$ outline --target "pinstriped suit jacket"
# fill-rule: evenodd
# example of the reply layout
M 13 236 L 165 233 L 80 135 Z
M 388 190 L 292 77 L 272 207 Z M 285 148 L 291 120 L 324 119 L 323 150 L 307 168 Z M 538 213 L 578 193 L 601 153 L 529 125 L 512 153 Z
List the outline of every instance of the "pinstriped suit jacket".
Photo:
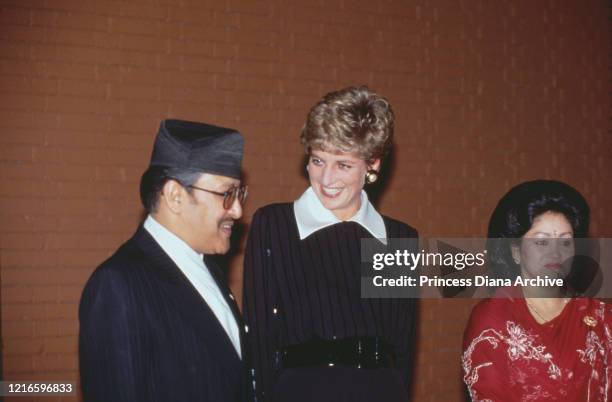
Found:
M 243 363 L 225 332 L 212 311 L 180 270 L 144 228 L 140 227 L 134 236 L 119 248 L 117 252 L 95 270 L 84 289 L 79 310 L 80 328 L 79 345 L 81 381 L 85 402 L 150 402 L 247 401 L 247 377 Z M 242 331 L 243 327 L 235 301 L 231 299 L 221 271 L 215 263 L 206 258 L 206 263 L 218 284 L 234 314 Z

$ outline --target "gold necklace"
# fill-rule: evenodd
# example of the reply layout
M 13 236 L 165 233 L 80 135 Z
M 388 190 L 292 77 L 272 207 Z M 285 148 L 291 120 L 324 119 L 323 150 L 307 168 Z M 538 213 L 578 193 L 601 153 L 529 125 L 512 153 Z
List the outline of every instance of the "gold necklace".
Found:
M 525 297 L 525 301 L 527 305 L 529 310 L 536 314 L 543 322 L 541 323 L 545 323 L 550 321 L 558 316 L 563 309 L 564 306 L 568 303 L 569 299 L 570 298 L 564 298 L 563 301 L 563 306 L 560 311 L 559 314 L 556 315 L 550 319 L 546 319 L 543 315 L 541 315 L 533 304 L 526 298 Z

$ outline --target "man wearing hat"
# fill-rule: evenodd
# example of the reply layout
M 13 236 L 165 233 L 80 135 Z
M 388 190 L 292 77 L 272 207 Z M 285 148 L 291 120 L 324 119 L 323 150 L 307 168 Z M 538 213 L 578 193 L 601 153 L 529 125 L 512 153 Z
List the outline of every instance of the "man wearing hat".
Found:
M 133 237 L 124 244 L 92 274 L 84 289 L 79 310 L 80 328 L 80 370 L 84 401 L 116 402 L 167 401 L 245 401 L 247 397 L 247 375 L 243 364 L 242 325 L 234 299 L 225 283 L 222 271 L 207 256 L 211 254 L 225 254 L 229 249 L 233 222 L 240 218 L 247 191 L 240 183 L 243 140 L 241 134 L 233 130 L 205 124 L 175 120 L 162 121 L 155 143 L 149 168 L 143 175 L 140 187 L 141 200 L 148 215 Z

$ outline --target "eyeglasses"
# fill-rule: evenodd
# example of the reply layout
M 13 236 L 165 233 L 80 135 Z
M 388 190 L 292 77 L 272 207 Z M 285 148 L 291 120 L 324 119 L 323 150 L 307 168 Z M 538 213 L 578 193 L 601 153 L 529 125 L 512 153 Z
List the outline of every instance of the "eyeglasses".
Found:
M 188 187 L 197 190 L 206 192 L 220 196 L 223 196 L 223 205 L 224 209 L 229 210 L 232 206 L 235 200 L 237 199 L 241 205 L 244 205 L 248 194 L 248 186 L 239 186 L 233 187 L 228 190 L 224 192 L 219 192 L 206 189 L 191 185 L 186 186 Z

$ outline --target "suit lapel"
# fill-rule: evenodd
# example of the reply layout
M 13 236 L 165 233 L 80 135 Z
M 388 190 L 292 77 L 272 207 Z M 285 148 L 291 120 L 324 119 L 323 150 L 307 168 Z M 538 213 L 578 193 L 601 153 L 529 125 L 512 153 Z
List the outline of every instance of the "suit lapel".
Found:
M 242 354 L 244 359 L 245 353 L 245 346 L 244 323 L 239 309 L 232 293 L 227 284 L 224 273 L 222 270 L 210 257 L 204 256 L 204 261 L 220 289 L 226 301 L 232 312 L 237 324 L 239 331 Z
M 184 317 L 186 323 L 194 327 L 198 334 L 204 335 L 211 346 L 211 353 L 219 356 L 219 362 L 231 370 L 235 369 L 236 363 L 241 365 L 240 358 L 226 332 L 209 306 L 189 280 L 149 233 L 141 226 L 134 236 L 134 240 L 150 262 L 151 271 L 162 281 L 170 285 L 174 290 L 174 296 L 177 300 L 178 314 Z M 229 292 L 220 286 L 221 291 L 226 299 Z M 211 273 L 219 286 L 218 273 Z M 235 316 L 234 303 L 227 302 Z
M 245 330 L 245 325 L 241 313 L 233 295 L 230 290 L 225 279 L 225 274 L 218 264 L 209 257 L 204 256 L 204 261 L 220 289 L 233 314 L 238 326 L 241 346 L 242 361 L 247 363 L 243 365 L 245 376 L 246 379 L 250 379 L 247 383 L 246 388 L 253 392 L 252 400 L 256 401 L 254 394 L 255 391 L 250 384 L 255 384 L 254 372 L 249 371 L 249 367 L 251 359 L 251 353 L 250 346 L 247 342 Z
M 209 257 L 205 256 L 204 261 L 219 288 L 232 312 L 237 323 L 240 325 L 241 321 L 241 315 L 237 305 L 234 297 L 226 282 L 224 273 L 220 267 Z

